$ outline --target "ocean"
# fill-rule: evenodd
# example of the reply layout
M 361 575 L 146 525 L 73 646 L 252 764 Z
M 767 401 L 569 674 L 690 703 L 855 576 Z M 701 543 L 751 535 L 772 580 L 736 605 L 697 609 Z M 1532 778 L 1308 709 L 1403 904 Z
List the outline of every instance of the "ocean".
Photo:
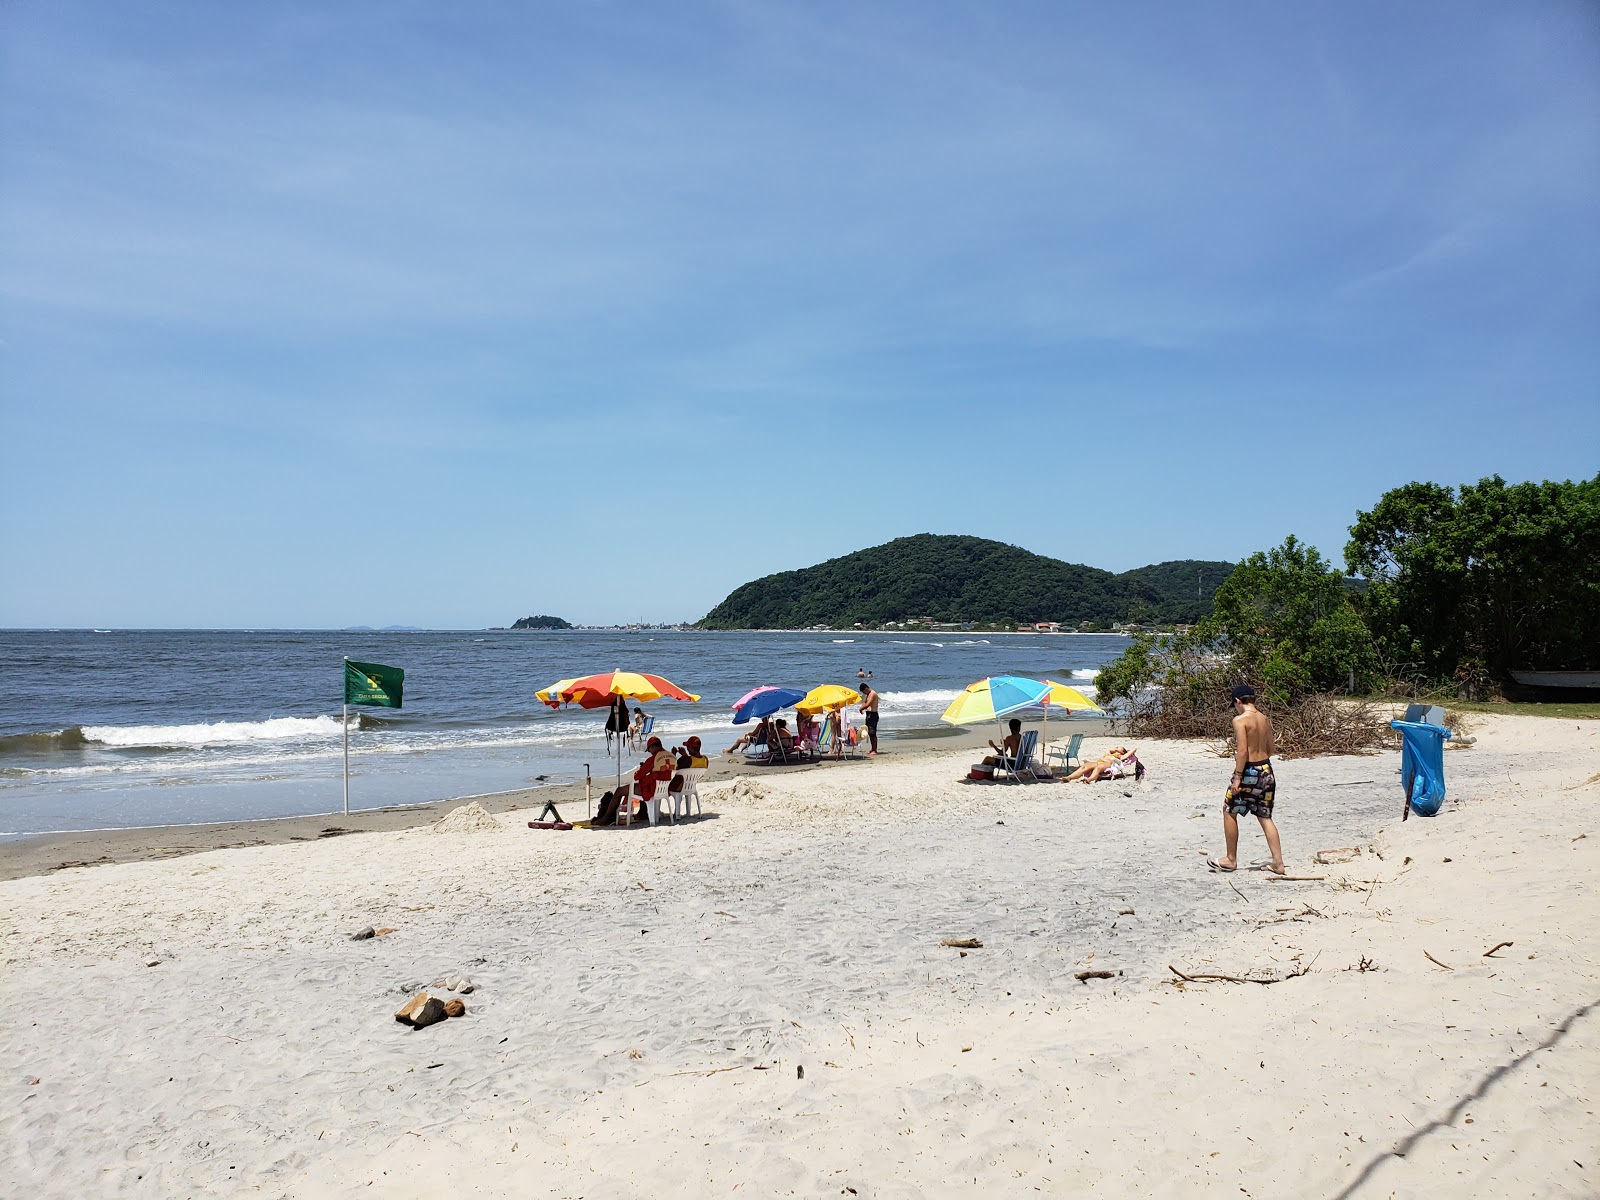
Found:
M 858 669 L 870 670 L 880 692 L 884 739 L 935 737 L 952 732 L 937 716 L 967 683 L 995 673 L 1057 678 L 1093 695 L 1093 676 L 1127 644 L 1120 635 L 1033 635 L 616 631 L 437 631 L 413 632 L 266 631 L 0 631 L 0 838 L 34 834 L 334 813 L 342 810 L 342 658 L 401 666 L 406 672 L 404 709 L 352 709 L 350 802 L 352 811 L 581 781 L 586 768 L 608 781 L 615 765 L 604 747 L 603 712 L 548 709 L 533 694 L 558 679 L 616 669 L 654 672 L 701 696 L 699 704 L 659 701 L 645 706 L 668 744 L 694 733 L 713 754 L 734 740 L 729 705 L 753 686 L 767 683 L 806 688 L 829 681 L 854 686 Z

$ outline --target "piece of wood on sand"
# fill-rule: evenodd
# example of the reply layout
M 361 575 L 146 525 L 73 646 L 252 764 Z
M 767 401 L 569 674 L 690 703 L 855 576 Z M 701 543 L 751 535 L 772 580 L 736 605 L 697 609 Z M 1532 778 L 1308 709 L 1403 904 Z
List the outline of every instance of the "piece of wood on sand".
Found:
M 1108 979 L 1115 978 L 1121 975 L 1122 971 L 1098 970 L 1087 970 L 1074 973 L 1078 981 L 1085 983 L 1091 979 Z
M 964 949 L 972 949 L 983 948 L 983 942 L 974 936 L 964 938 L 948 938 L 941 940 L 940 947 Z

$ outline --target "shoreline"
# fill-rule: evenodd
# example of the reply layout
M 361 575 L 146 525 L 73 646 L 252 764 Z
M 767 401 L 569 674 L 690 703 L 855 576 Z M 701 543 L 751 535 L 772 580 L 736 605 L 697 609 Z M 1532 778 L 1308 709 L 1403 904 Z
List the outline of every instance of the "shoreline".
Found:
M 460 796 L 411 805 L 222 822 L 132 827 L 20 835 L 0 842 L 0 881 L 96 866 L 167 859 L 216 850 L 318 841 L 352 834 L 402 831 L 433 823 L 455 807 L 477 801 L 492 814 L 528 812 L 530 820 L 552 800 L 568 819 L 583 819 L 585 791 L 581 782 Z M 740 775 L 759 777 L 853 768 L 946 750 L 982 748 L 995 732 L 934 726 L 931 731 L 898 731 L 884 738 L 879 760 L 857 759 L 759 767 L 714 754 L 704 787 L 713 788 Z M 1110 721 L 1083 718 L 1053 724 L 1094 737 L 1110 729 Z M 596 774 L 592 791 L 595 803 L 610 785 Z M 632 765 L 625 759 L 625 776 Z

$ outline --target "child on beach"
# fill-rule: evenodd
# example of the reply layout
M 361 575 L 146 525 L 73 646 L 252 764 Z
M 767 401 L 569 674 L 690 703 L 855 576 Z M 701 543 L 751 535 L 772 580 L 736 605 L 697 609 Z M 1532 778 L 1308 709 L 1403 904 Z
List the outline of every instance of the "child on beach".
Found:
M 1225 795 L 1223 819 L 1226 853 L 1219 858 L 1207 858 L 1207 865 L 1214 871 L 1226 873 L 1237 870 L 1238 816 L 1250 813 L 1258 818 L 1271 855 L 1271 863 L 1266 869 L 1280 875 L 1286 873 L 1278 831 L 1272 816 L 1275 799 L 1275 779 L 1270 759 L 1275 750 L 1275 737 L 1271 721 L 1255 707 L 1255 691 L 1251 685 L 1245 684 L 1232 688 L 1232 701 L 1235 712 L 1233 723 L 1236 745 L 1236 766 Z

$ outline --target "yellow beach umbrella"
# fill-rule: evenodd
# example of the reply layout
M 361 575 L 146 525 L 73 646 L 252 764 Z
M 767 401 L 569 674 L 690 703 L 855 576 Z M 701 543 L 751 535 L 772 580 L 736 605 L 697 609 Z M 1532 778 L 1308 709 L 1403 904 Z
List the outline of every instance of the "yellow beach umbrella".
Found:
M 812 689 L 795 707 L 803 715 L 810 716 L 822 711 L 833 711 L 849 705 L 862 703 L 862 696 L 855 690 L 841 685 L 825 684 Z
M 1079 690 L 1052 680 L 1044 680 L 1050 689 L 1049 702 L 1051 706 L 1066 708 L 1070 711 L 1088 711 L 1099 712 L 1104 711 Z

